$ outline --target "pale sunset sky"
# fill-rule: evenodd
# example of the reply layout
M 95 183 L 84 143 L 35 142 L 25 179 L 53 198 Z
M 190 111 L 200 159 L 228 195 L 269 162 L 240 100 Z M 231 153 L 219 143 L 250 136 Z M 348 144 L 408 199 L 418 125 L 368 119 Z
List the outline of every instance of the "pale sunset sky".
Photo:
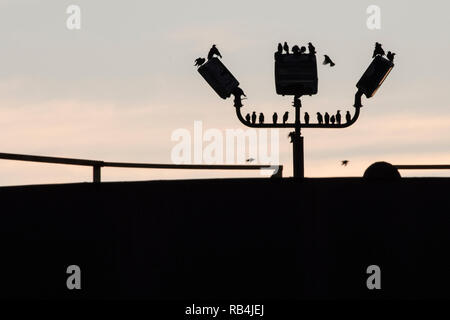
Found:
M 351 110 L 357 81 L 370 63 L 375 41 L 382 43 L 384 49 L 396 52 L 395 67 L 377 94 L 371 99 L 364 99 L 360 119 L 348 129 L 305 129 L 305 175 L 311 177 L 360 176 L 371 163 L 382 160 L 397 164 L 450 164 L 450 18 L 449 1 L 363 1 L 359 0 L 327 1 L 233 1 L 55 0 L 0 0 L 0 152 L 131 162 L 171 163 L 171 150 L 177 143 L 171 140 L 172 133 L 181 127 L 193 131 L 194 121 L 203 121 L 203 129 L 245 129 L 235 116 L 233 101 L 220 99 L 200 76 L 193 65 L 197 57 L 206 56 L 211 44 L 216 43 L 223 56 L 223 62 L 237 78 L 248 97 L 244 102 L 243 112 L 265 112 L 267 122 L 275 110 L 281 116 L 286 110 L 293 114 L 291 97 L 278 96 L 275 91 L 273 54 L 279 41 L 304 46 L 310 41 L 316 46 L 320 63 L 325 53 L 337 63 L 334 69 L 318 64 L 319 90 L 318 95 L 302 98 L 303 110 L 311 114 Z M 11 185 L 91 181 L 91 168 L 0 160 L 0 185 Z M 132 169 L 103 169 L 103 181 L 235 177 L 261 177 L 258 171 L 199 171 Z M 292 147 L 287 137 L 289 130 L 280 130 L 279 158 L 284 167 L 284 176 L 292 176 Z M 81 30 L 68 30 L 66 9 L 70 4 L 81 7 Z M 381 8 L 381 30 L 368 30 L 366 8 L 375 4 Z M 402 176 L 450 176 L 450 171 L 402 171 Z M 340 165 L 343 159 L 351 160 L 347 168 Z

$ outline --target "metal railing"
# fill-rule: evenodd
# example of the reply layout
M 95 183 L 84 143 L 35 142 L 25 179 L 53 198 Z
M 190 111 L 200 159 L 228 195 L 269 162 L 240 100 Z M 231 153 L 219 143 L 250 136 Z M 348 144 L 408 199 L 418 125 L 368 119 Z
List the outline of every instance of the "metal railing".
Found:
M 186 164 L 160 164 L 140 163 L 110 162 L 95 160 L 78 159 L 72 158 L 55 157 L 31 155 L 4 153 L 0 153 L 0 159 L 20 161 L 35 162 L 81 166 L 93 167 L 93 183 L 101 183 L 101 167 L 131 168 L 167 169 L 171 169 L 216 170 L 250 170 L 271 169 L 275 171 L 272 177 L 282 177 L 283 166 L 281 165 L 276 166 L 268 165 L 216 165 Z
M 450 169 L 450 165 L 394 165 L 398 170 L 402 170 L 406 169 L 409 170 L 437 170 Z

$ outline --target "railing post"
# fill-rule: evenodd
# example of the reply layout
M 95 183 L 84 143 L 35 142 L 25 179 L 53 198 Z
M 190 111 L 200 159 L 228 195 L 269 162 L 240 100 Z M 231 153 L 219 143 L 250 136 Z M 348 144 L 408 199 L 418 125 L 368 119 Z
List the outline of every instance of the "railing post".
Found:
M 101 181 L 101 166 L 97 165 L 94 165 L 93 168 L 93 183 L 100 183 Z

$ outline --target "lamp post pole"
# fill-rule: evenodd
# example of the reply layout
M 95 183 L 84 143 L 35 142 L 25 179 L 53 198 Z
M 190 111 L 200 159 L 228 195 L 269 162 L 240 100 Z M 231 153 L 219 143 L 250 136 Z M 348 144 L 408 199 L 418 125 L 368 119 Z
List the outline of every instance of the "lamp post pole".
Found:
M 293 146 L 293 174 L 295 178 L 304 178 L 304 143 L 303 138 L 301 135 L 301 129 L 300 114 L 301 102 L 300 97 L 296 96 L 294 97 L 295 119 L 295 131 L 291 133 L 291 138 Z

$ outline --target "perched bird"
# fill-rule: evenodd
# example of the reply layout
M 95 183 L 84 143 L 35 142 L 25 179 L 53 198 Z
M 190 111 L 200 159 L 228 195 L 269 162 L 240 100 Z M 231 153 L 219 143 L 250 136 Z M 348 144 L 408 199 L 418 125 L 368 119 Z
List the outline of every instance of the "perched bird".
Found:
M 195 65 L 193 66 L 200 66 L 205 63 L 206 59 L 204 58 L 197 58 L 195 61 Z
M 246 162 L 252 162 L 256 159 L 252 158 L 248 158 L 247 160 L 246 158 Z
M 304 120 L 306 124 L 309 124 L 309 121 L 310 117 L 308 113 L 306 111 L 304 115 Z
M 251 118 L 249 113 L 247 113 L 245 117 L 246 121 L 250 123 Z
M 308 45 L 309 54 L 315 54 L 316 52 L 315 47 L 311 44 L 313 43 L 309 42 Z
M 240 97 L 239 98 L 242 96 L 247 97 L 243 90 L 239 87 L 237 87 L 233 90 L 232 94 L 236 97 Z
M 342 166 L 347 166 L 349 162 L 349 160 L 342 160 L 341 163 Z
M 389 59 L 392 63 L 393 62 L 395 57 L 396 53 L 392 53 L 391 51 L 388 51 L 387 55 L 388 61 Z
M 280 54 L 282 54 L 283 50 L 283 47 L 281 43 L 278 43 L 277 53 Z
M 251 119 L 252 124 L 255 124 L 256 122 L 257 116 L 255 110 L 252 114 Z
M 273 123 L 276 124 L 278 119 L 278 116 L 276 112 L 274 112 L 272 119 L 273 119 Z
M 331 124 L 333 124 L 334 126 L 336 119 L 335 121 L 335 117 L 333 114 L 330 119 Z
M 380 43 L 376 42 L 375 45 L 375 47 L 372 58 L 373 58 L 378 55 L 384 56 L 385 54 L 384 50 L 382 49 L 382 45 Z
M 329 124 L 330 118 L 329 114 L 326 112 L 324 116 L 325 122 L 325 124 Z
M 291 48 L 293 49 L 291 49 L 294 54 L 298 54 L 300 53 L 300 49 L 298 45 L 295 45 Z
M 300 49 L 300 53 L 303 54 L 306 52 L 306 47 L 304 46 L 303 45 Z
M 289 54 L 289 47 L 287 43 L 288 42 L 284 42 L 283 49 L 285 50 L 286 54 Z
M 288 135 L 288 136 L 290 139 L 291 144 L 293 141 L 294 143 L 295 136 L 295 132 L 290 132 Z
M 264 117 L 263 113 L 260 113 L 259 118 L 259 123 L 262 124 L 264 123 Z
M 348 124 L 351 120 L 351 116 L 349 111 L 347 111 L 346 114 L 346 121 Z
M 217 48 L 215 44 L 214 43 L 208 54 L 208 60 L 209 60 L 215 56 L 213 55 L 216 55 L 220 57 L 221 59 L 222 57 L 222 56 Z
M 340 110 L 337 110 L 336 119 L 337 124 L 341 124 L 341 117 Z
M 318 112 L 317 113 L 317 119 L 319 124 L 323 124 L 323 119 L 322 115 Z
M 323 64 L 324 65 L 330 64 L 330 68 L 331 67 L 335 66 L 335 64 L 330 58 L 328 55 L 324 55 L 324 59 Z
M 287 122 L 288 118 L 288 116 L 289 112 L 285 112 L 283 116 L 283 124 L 285 124 Z

